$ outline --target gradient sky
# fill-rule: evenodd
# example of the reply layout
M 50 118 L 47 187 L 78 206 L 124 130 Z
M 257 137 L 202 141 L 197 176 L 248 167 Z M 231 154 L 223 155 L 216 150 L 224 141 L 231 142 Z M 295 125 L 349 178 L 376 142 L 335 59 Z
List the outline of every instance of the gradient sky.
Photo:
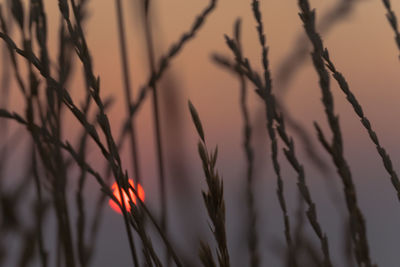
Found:
M 171 134 L 165 134 L 167 164 L 175 164 L 172 149 L 177 146 L 172 142 L 179 140 L 180 154 L 186 159 L 186 168 L 190 175 L 188 184 L 192 186 L 190 205 L 197 207 L 201 200 L 200 188 L 205 187 L 196 148 L 197 138 L 187 110 L 187 100 L 191 99 L 199 111 L 210 147 L 219 144 L 219 170 L 224 178 L 226 187 L 228 232 L 230 240 L 243 238 L 244 231 L 242 223 L 246 215 L 238 211 L 243 202 L 245 160 L 241 149 L 242 123 L 239 107 L 239 85 L 236 78 L 210 61 L 210 55 L 215 52 L 232 57 L 224 41 L 223 34 L 231 34 L 235 18 L 242 17 L 242 40 L 245 54 L 257 69 L 261 71 L 260 50 L 249 0 L 220 0 L 217 8 L 197 35 L 171 63 L 171 67 L 164 80 L 176 85 L 178 97 L 173 104 L 180 117 L 182 139 L 174 139 L 174 123 L 164 119 L 162 123 L 165 130 L 172 127 Z M 346 78 L 385 147 L 391 156 L 396 170 L 400 173 L 400 104 L 400 63 L 393 33 L 385 17 L 385 11 L 380 0 L 358 0 L 350 14 L 322 35 L 333 61 Z M 335 97 L 336 111 L 340 116 L 345 146 L 345 154 L 351 166 L 361 206 L 366 216 L 372 259 L 381 266 L 390 267 L 398 266 L 398 248 L 400 216 L 396 196 L 376 151 L 343 94 L 332 81 L 332 89 Z M 315 72 L 308 57 L 303 66 L 292 78 L 284 94 L 276 79 L 281 64 L 304 36 L 296 1 L 267 0 L 261 3 L 269 51 L 270 66 L 275 90 L 295 119 L 302 123 L 314 140 L 313 121 L 317 121 L 326 127 L 326 120 L 320 100 L 321 96 Z M 91 1 L 88 9 L 90 14 L 86 30 L 96 72 L 101 78 L 102 96 L 114 96 L 115 102 L 109 114 L 116 137 L 125 116 L 125 111 L 114 1 Z M 271 251 L 271 240 L 283 241 L 282 221 L 275 192 L 276 188 L 275 177 L 271 170 L 263 106 L 249 86 L 249 101 L 251 108 L 251 119 L 256 131 L 254 144 L 257 148 L 257 190 L 259 225 L 263 249 Z M 319 211 L 321 222 L 332 243 L 333 256 L 341 257 L 341 214 L 345 211 L 343 199 L 339 204 L 340 213 L 335 207 L 328 187 L 333 187 L 342 199 L 341 185 L 328 158 L 315 141 L 318 153 L 332 167 L 329 174 L 319 173 L 309 161 L 305 162 L 308 181 Z M 207 4 L 206 0 L 155 1 L 151 15 L 155 17 L 154 32 L 158 55 L 163 54 L 190 26 L 194 17 Z M 99 248 L 93 266 L 129 266 L 130 260 L 123 222 L 119 215 L 107 209 L 99 238 Z M 150 101 L 147 101 L 137 117 L 137 125 L 144 185 L 149 206 L 154 210 L 158 210 L 157 174 Z M 140 15 L 132 1 L 124 1 L 131 75 L 136 98 L 137 88 L 145 82 L 149 73 Z M 297 197 L 294 172 L 284 163 L 283 172 L 287 188 L 286 194 L 291 211 L 295 210 Z M 56 38 L 58 18 L 56 1 L 46 1 L 49 20 L 55 22 L 50 27 L 50 43 L 53 48 L 52 38 Z M 317 20 L 329 11 L 338 0 L 310 1 L 317 9 Z M 75 99 L 81 99 L 83 90 L 79 68 L 70 86 Z M 171 194 L 179 193 L 181 180 L 170 167 L 168 178 L 172 180 L 169 190 Z M 171 208 L 172 234 L 179 233 L 178 208 Z M 131 171 L 128 149 L 124 151 L 124 165 Z M 19 95 L 13 94 L 12 105 L 18 111 Z M 263 260 L 266 265 L 268 256 L 271 264 L 277 260 L 270 251 Z M 400 14 L 400 2 L 392 0 L 393 9 Z M 99 193 L 94 181 L 88 196 Z M 76 131 L 66 131 L 66 138 L 74 138 Z M 69 127 L 76 127 L 76 123 L 67 115 Z M 93 147 L 93 162 L 98 162 L 97 150 Z M 179 237 L 178 244 L 184 251 L 186 244 Z M 203 230 L 208 230 L 205 219 L 199 227 Z M 199 208 L 200 217 L 204 219 L 205 208 Z M 187 234 L 187 238 L 195 241 L 200 237 Z M 236 259 L 238 264 L 246 262 L 244 256 Z M 240 251 L 240 245 L 229 248 L 234 252 Z M 163 112 L 171 104 L 165 100 Z M 304 155 L 299 144 L 299 154 Z M 177 203 L 178 196 L 171 203 Z M 327 186 L 326 179 L 332 180 Z

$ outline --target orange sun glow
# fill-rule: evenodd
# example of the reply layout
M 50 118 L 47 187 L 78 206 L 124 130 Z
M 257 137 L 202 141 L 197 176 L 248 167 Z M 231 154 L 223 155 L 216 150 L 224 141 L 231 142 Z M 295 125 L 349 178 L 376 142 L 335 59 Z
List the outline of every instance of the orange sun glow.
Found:
M 122 202 L 117 183 L 115 181 L 111 188 L 113 193 L 113 194 L 120 204 L 122 205 Z M 126 192 L 122 189 L 123 199 L 126 208 L 129 213 L 131 209 L 131 207 L 129 202 L 129 198 Z M 141 185 L 139 184 L 138 183 L 137 189 L 137 193 L 140 199 L 140 200 L 144 201 L 145 197 L 145 193 Z M 116 203 L 111 199 L 110 198 L 109 203 L 110 207 L 115 211 L 121 214 L 122 214 L 121 210 L 117 203 Z M 132 201 L 136 206 L 136 197 L 132 190 L 130 188 L 129 190 L 130 196 L 132 200 Z M 135 188 L 134 183 L 132 179 L 129 179 L 129 184 L 134 188 Z

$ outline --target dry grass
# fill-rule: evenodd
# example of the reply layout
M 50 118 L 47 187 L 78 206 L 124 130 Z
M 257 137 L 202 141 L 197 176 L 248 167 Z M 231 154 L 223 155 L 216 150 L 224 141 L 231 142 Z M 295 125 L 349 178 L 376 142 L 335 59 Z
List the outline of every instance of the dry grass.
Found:
M 226 209 L 230 203 L 225 198 L 223 181 L 217 169 L 218 148 L 210 150 L 202 123 L 195 107 L 189 101 L 189 110 L 199 138 L 197 150 L 201 160 L 207 189 L 202 192 L 205 209 L 208 215 L 212 241 L 200 232 L 201 240 L 191 245 L 199 248 L 199 255 L 184 255 L 175 244 L 177 239 L 169 226 L 170 207 L 162 126 L 170 122 L 162 120 L 160 108 L 160 82 L 172 62 L 202 28 L 217 7 L 218 0 L 210 0 L 185 33 L 162 55 L 157 57 L 152 30 L 152 0 L 144 0 L 140 2 L 150 76 L 134 98 L 126 37 L 126 29 L 122 1 L 115 0 L 126 114 L 118 138 L 112 130 L 109 109 L 113 101 L 102 96 L 100 78 L 95 71 L 85 28 L 88 0 L 58 0 L 60 15 L 57 58 L 53 61 L 48 44 L 48 19 L 43 0 L 33 0 L 26 6 L 22 0 L 12 0 L 0 6 L 0 38 L 3 42 L 4 55 L 0 97 L 0 139 L 9 136 L 9 120 L 22 126 L 29 137 L 25 179 L 10 193 L 0 187 L 0 235 L 12 233 L 21 239 L 20 251 L 12 252 L 0 238 L 0 267 L 12 253 L 15 266 L 92 266 L 106 201 L 112 199 L 121 210 L 133 266 L 237 266 L 233 259 L 232 247 L 241 245 L 242 240 L 230 240 Z M 276 95 L 271 75 L 269 53 L 260 0 L 252 0 L 250 6 L 256 25 L 255 29 L 244 29 L 256 32 L 260 49 L 259 61 L 263 71 L 258 72 L 251 61 L 244 55 L 241 20 L 235 21 L 233 37 L 224 36 L 233 58 L 214 54 L 213 59 L 218 66 L 235 74 L 240 86 L 239 107 L 243 123 L 242 146 L 245 157 L 246 210 L 238 210 L 236 214 L 247 216 L 245 254 L 249 256 L 247 267 L 270 266 L 261 245 L 265 240 L 260 225 L 255 186 L 255 148 L 253 144 L 253 127 L 248 96 L 252 92 L 261 100 L 265 109 L 265 125 L 273 169 L 276 179 L 276 191 L 280 209 L 283 233 L 286 245 L 281 252 L 283 265 L 292 267 L 307 266 L 339 267 L 325 228 L 321 221 L 314 196 L 310 189 L 303 159 L 298 151 L 298 142 L 308 145 L 306 152 L 320 170 L 329 165 L 334 166 L 341 181 L 348 214 L 343 220 L 349 235 L 346 261 L 351 263 L 354 258 L 358 267 L 375 267 L 368 238 L 367 222 L 359 204 L 358 195 L 350 166 L 346 158 L 341 126 L 334 104 L 334 95 L 331 90 L 331 75 L 338 84 L 376 148 L 397 195 L 400 200 L 400 183 L 391 157 L 384 147 L 343 74 L 338 71 L 325 46 L 316 23 L 316 13 L 307 0 L 298 0 L 300 19 L 312 48 L 311 57 L 322 94 L 322 107 L 332 139 L 328 139 L 319 123 L 313 122 L 318 136 L 310 136 L 287 112 L 285 106 Z M 138 193 L 128 181 L 128 177 L 134 176 L 135 184 L 143 181 L 136 121 L 151 90 L 157 168 L 160 197 L 159 214 L 141 200 Z M 291 215 L 282 166 L 290 166 L 296 174 L 299 198 L 296 215 Z M 284 87 L 307 53 L 307 44 L 294 51 L 278 73 L 278 79 L 284 80 Z M 341 1 L 322 21 L 321 31 L 325 31 L 350 12 L 356 1 Z M 83 68 L 85 100 L 80 105 L 71 95 L 69 84 L 73 68 Z M 30 215 L 33 222 L 27 226 L 19 220 L 18 207 L 24 195 L 31 187 L 34 194 Z M 89 216 L 85 189 L 91 176 L 102 190 L 96 201 L 96 210 Z M 15 112 L 9 104 L 10 79 L 14 79 L 19 89 L 24 107 L 24 114 Z M 65 140 L 65 113 L 71 114 L 82 129 L 76 140 Z M 400 51 L 400 38 L 396 15 L 389 0 L 382 0 L 389 23 L 395 34 L 395 41 Z M 2 183 L 6 160 L 12 153 L 10 146 L 18 141 L 0 143 L 0 186 Z M 52 211 L 55 215 L 56 248 L 52 248 L 44 237 L 50 228 L 46 219 Z M 89 144 L 95 146 L 106 163 L 105 171 L 98 170 L 90 161 Z M 115 179 L 120 196 L 132 189 L 138 203 L 128 194 L 131 210 L 123 200 L 120 204 L 110 189 L 110 185 Z M 133 174 L 129 174 L 124 166 L 121 151 L 128 136 Z M 321 160 L 317 148 L 311 147 L 312 139 L 318 140 L 332 162 L 328 164 Z M 69 188 L 74 168 L 79 170 L 76 191 Z M 305 215 L 308 220 L 308 227 L 314 234 L 305 235 Z M 295 136 L 286 127 L 286 123 L 294 128 Z M 71 194 L 75 199 L 74 206 L 69 199 Z

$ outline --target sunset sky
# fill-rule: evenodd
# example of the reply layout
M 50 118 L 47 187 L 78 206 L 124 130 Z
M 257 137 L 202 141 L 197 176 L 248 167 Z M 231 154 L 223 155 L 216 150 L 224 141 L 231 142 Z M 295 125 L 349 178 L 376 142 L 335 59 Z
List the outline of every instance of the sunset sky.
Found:
M 237 77 L 218 66 L 210 59 L 214 52 L 233 58 L 224 40 L 224 34 L 232 35 L 234 21 L 240 17 L 242 21 L 242 42 L 245 54 L 257 70 L 261 72 L 261 51 L 249 0 L 220 0 L 216 9 L 196 36 L 172 62 L 159 87 L 162 100 L 161 125 L 165 133 L 163 137 L 166 158 L 170 213 L 170 236 L 179 235 L 183 216 L 180 207 L 193 211 L 192 221 L 201 218 L 192 227 L 208 232 L 206 211 L 202 205 L 201 190 L 206 187 L 197 150 L 197 136 L 187 108 L 188 98 L 195 105 L 201 117 L 209 146 L 219 148 L 218 167 L 226 189 L 228 239 L 237 244 L 234 240 L 244 240 L 245 230 L 242 226 L 247 214 L 244 210 L 245 159 L 242 149 L 242 119 L 239 106 L 239 83 Z M 338 70 L 343 73 L 386 149 L 391 156 L 395 170 L 400 172 L 400 68 L 399 53 L 394 40 L 394 34 L 387 21 L 382 2 L 377 0 L 354 0 L 348 15 L 323 30 L 322 37 Z M 318 121 L 329 134 L 316 73 L 308 54 L 304 63 L 287 82 L 287 88 L 278 78 L 282 64 L 293 50 L 307 42 L 298 13 L 297 1 L 268 0 L 260 1 L 267 39 L 274 90 L 294 119 L 303 125 L 314 142 L 315 149 L 330 169 L 326 172 L 318 171 L 313 163 L 306 157 L 302 144 L 298 141 L 295 147 L 304 160 L 309 185 L 318 209 L 320 220 L 331 242 L 333 258 L 343 257 L 342 240 L 343 214 L 347 214 L 340 180 L 330 159 L 317 141 L 312 122 Z M 382 267 L 398 267 L 400 207 L 393 187 L 373 144 L 343 94 L 332 79 L 332 88 L 335 99 L 335 111 L 340 116 L 346 156 L 352 171 L 361 207 L 365 215 L 372 259 Z M 91 0 L 88 7 L 89 15 L 85 28 L 96 72 L 101 78 L 101 93 L 103 97 L 113 96 L 115 102 L 108 114 L 116 137 L 126 117 L 114 1 Z M 280 256 L 273 252 L 284 244 L 283 225 L 276 193 L 276 179 L 272 170 L 268 137 L 265 128 L 265 111 L 262 103 L 249 85 L 249 101 L 251 121 L 255 130 L 253 144 L 256 149 L 256 190 L 258 221 L 262 249 L 266 250 L 263 263 L 279 264 Z M 189 28 L 195 17 L 207 4 L 207 0 L 154 0 L 150 15 L 154 18 L 153 29 L 158 59 Z M 147 204 L 155 212 L 159 211 L 159 198 L 157 169 L 150 98 L 135 117 L 138 134 L 140 161 Z M 123 221 L 120 215 L 107 206 L 98 241 L 99 246 L 92 266 L 130 266 L 131 262 Z M 142 24 L 136 1 L 123 1 L 128 43 L 131 79 L 135 98 L 140 87 L 148 78 L 149 70 Z M 298 200 L 295 174 L 286 162 L 280 149 L 280 154 L 289 208 L 292 213 L 296 210 Z M 45 1 L 50 23 L 49 45 L 55 49 L 59 19 L 57 1 Z M 196 247 L 190 247 L 203 236 L 189 233 L 190 227 L 175 239 L 179 248 L 186 253 L 196 253 Z M 81 101 L 84 94 L 80 62 L 76 61 L 75 79 L 70 83 L 70 89 L 76 101 Z M 317 20 L 329 13 L 341 0 L 310 1 L 317 13 Z M 65 137 L 72 140 L 82 130 L 67 111 Z M 103 161 L 98 150 L 93 146 L 89 154 L 92 162 L 101 172 Z M 122 150 L 124 167 L 132 174 L 129 148 Z M 19 105 L 22 100 L 17 93 L 12 93 L 11 110 L 23 111 Z M 100 192 L 96 182 L 91 180 L 87 194 L 94 197 Z M 173 102 L 162 89 L 172 87 L 175 96 Z M 392 0 L 392 8 L 400 15 L 400 1 Z M 238 266 L 247 262 L 247 257 L 234 256 Z M 235 245 L 229 248 L 238 256 L 243 246 Z M 174 167 L 183 169 L 181 178 Z M 88 202 L 89 209 L 94 207 L 94 200 Z M 174 119 L 171 114 L 179 114 Z

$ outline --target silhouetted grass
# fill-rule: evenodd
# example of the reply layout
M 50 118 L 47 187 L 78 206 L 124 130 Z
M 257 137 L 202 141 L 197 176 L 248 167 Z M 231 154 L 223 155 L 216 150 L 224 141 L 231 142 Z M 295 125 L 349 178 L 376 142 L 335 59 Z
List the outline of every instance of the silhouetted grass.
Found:
M 203 232 L 195 233 L 202 240 L 188 246 L 198 247 L 199 255 L 184 255 L 174 243 L 181 238 L 171 231 L 167 223 L 170 212 L 167 191 L 169 184 L 165 164 L 162 125 L 169 122 L 164 121 L 159 106 L 160 81 L 173 60 L 200 31 L 217 6 L 218 0 L 210 0 L 187 30 L 170 47 L 164 55 L 156 58 L 151 10 L 154 1 L 144 0 L 140 2 L 150 74 L 134 99 L 132 85 L 122 1 L 115 0 L 126 114 L 118 138 L 111 127 L 109 108 L 113 103 L 112 99 L 103 97 L 99 75 L 94 70 L 94 62 L 85 29 L 88 0 L 58 0 L 59 19 L 56 60 L 52 60 L 53 51 L 49 50 L 48 18 L 43 0 L 33 0 L 26 3 L 20 0 L 10 0 L 0 6 L 0 38 L 4 43 L 0 97 L 0 236 L 11 234 L 18 236 L 21 245 L 17 253 L 11 251 L 0 238 L 0 266 L 10 254 L 16 266 L 31 266 L 37 263 L 43 266 L 91 267 L 96 247 L 98 233 L 106 200 L 111 199 L 121 210 L 133 266 L 189 266 L 222 267 L 237 266 L 231 248 L 238 245 L 236 240 L 230 240 L 226 208 L 231 203 L 225 199 L 224 183 L 217 169 L 218 148 L 209 149 L 203 125 L 193 104 L 189 101 L 189 112 L 200 139 L 197 146 L 207 187 L 202 193 L 213 241 L 207 240 Z M 224 36 L 233 58 L 214 54 L 213 60 L 220 66 L 234 73 L 239 82 L 239 108 L 243 123 L 242 145 L 245 156 L 246 170 L 243 179 L 245 183 L 246 205 L 236 211 L 238 216 L 247 215 L 246 235 L 248 262 L 246 266 L 271 266 L 261 245 L 267 238 L 261 234 L 258 218 L 267 211 L 258 211 L 255 184 L 255 155 L 252 140 L 253 125 L 251 118 L 247 84 L 251 85 L 265 108 L 265 123 L 273 170 L 276 177 L 276 192 L 281 211 L 283 236 L 287 244 L 281 257 L 283 264 L 290 267 L 309 266 L 340 266 L 332 255 L 332 247 L 320 219 L 317 204 L 309 187 L 303 160 L 297 148 L 298 141 L 308 145 L 306 152 L 320 170 L 326 170 L 327 164 L 312 145 L 314 139 L 319 141 L 330 157 L 342 182 L 348 217 L 342 221 L 346 225 L 343 251 L 347 252 L 347 262 L 351 265 L 353 255 L 358 267 L 377 267 L 373 262 L 367 236 L 367 222 L 359 206 L 356 187 L 352 177 L 351 167 L 344 155 L 345 146 L 330 84 L 330 75 L 335 79 L 375 146 L 400 200 L 400 182 L 390 156 L 381 143 L 363 109 L 342 73 L 337 70 L 320 35 L 351 11 L 355 1 L 340 1 L 322 21 L 322 28 L 317 30 L 316 13 L 307 0 L 298 0 L 300 18 L 312 48 L 311 57 L 322 94 L 322 106 L 332 138 L 328 139 L 321 126 L 314 121 L 317 137 L 310 136 L 287 112 L 283 102 L 278 101 L 271 73 L 268 45 L 260 0 L 251 0 L 248 5 L 257 27 L 243 30 L 255 31 L 260 48 L 259 62 L 263 69 L 259 73 L 244 53 L 240 18 L 234 22 L 234 37 Z M 141 115 L 140 108 L 148 97 L 151 90 L 156 153 L 160 199 L 160 215 L 155 215 L 150 207 L 139 198 L 139 194 L 128 181 L 129 174 L 121 159 L 124 140 L 129 134 L 131 159 L 135 183 L 143 181 L 135 120 Z M 3 189 L 3 178 L 6 166 L 20 135 L 10 139 L 9 120 L 21 126 L 29 138 L 24 169 L 24 178 L 16 182 L 15 189 L 9 192 Z M 280 150 L 297 177 L 298 203 L 295 217 L 291 215 L 284 183 Z M 80 105 L 71 95 L 69 82 L 74 68 L 83 68 L 85 100 Z M 284 80 L 284 86 L 308 50 L 300 46 L 278 72 L 278 80 Z M 89 216 L 85 191 L 89 177 L 94 178 L 101 192 L 96 200 L 96 210 Z M 389 0 L 383 0 L 389 22 L 395 34 L 395 41 L 400 51 L 400 36 L 395 12 Z M 9 103 L 10 81 L 15 82 L 20 93 L 23 113 L 14 112 Z M 76 140 L 65 139 L 66 112 L 82 127 Z M 23 203 L 30 208 L 32 223 L 28 225 L 19 217 L 21 202 L 30 189 L 34 194 L 33 201 Z M 102 156 L 106 165 L 103 173 L 90 162 L 89 144 Z M 132 191 L 137 199 L 128 194 L 130 208 L 125 201 L 119 202 L 109 187 L 114 178 L 119 194 Z M 50 212 L 55 215 L 55 230 L 51 234 L 48 219 Z M 54 236 L 57 247 L 51 247 L 46 238 L 49 234 Z M 314 235 L 308 236 L 305 230 L 305 217 Z M 77 187 L 72 191 L 70 184 L 73 176 L 77 176 Z M 296 133 L 294 138 L 285 125 L 289 123 Z M 70 194 L 74 196 L 75 206 L 69 203 Z M 318 240 L 319 248 L 315 247 L 313 240 Z

